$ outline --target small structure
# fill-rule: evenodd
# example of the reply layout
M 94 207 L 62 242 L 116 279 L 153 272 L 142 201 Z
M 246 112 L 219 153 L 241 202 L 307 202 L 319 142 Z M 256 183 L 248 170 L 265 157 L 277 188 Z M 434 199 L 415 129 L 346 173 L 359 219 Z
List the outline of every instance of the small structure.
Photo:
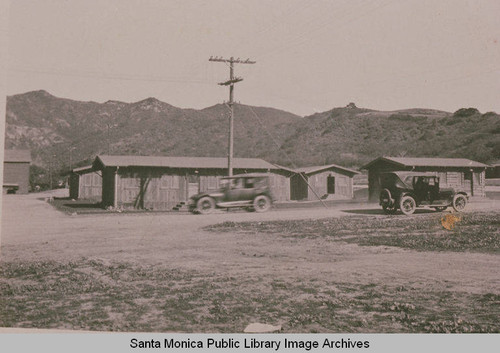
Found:
M 368 170 L 369 201 L 373 202 L 378 201 L 381 190 L 380 181 L 380 173 L 390 171 L 412 171 L 431 172 L 440 177 L 439 181 L 441 186 L 457 187 L 463 188 L 469 196 L 485 197 L 485 171 L 488 166 L 485 164 L 467 159 L 459 158 L 422 158 L 400 157 L 379 157 L 361 168 Z
M 4 160 L 3 183 L 3 193 L 27 194 L 29 191 L 30 183 L 29 172 L 30 174 L 31 155 L 29 150 L 4 150 Z
M 99 171 L 95 171 L 92 169 L 92 165 L 82 167 L 73 169 L 70 174 L 69 181 L 69 193 L 71 199 L 86 199 L 96 201 L 100 201 L 102 196 L 102 176 Z
M 321 199 L 334 200 L 351 199 L 354 197 L 353 186 L 353 176 L 360 173 L 354 170 L 339 166 L 334 164 L 329 165 L 315 166 L 295 169 L 297 174 L 293 175 L 290 180 L 291 192 L 291 200 L 317 200 L 319 196 Z
M 219 189 L 219 179 L 227 175 L 227 158 L 199 157 L 168 157 L 146 156 L 118 156 L 102 155 L 97 156 L 92 166 L 92 171 L 100 171 L 102 178 L 102 206 L 107 207 L 115 207 L 162 210 L 170 209 L 179 203 L 188 201 L 191 196 L 199 192 Z M 254 158 L 234 158 L 233 162 L 234 174 L 257 172 L 272 174 L 271 187 L 273 194 L 278 201 L 290 200 L 290 180 L 291 172 L 260 159 Z
M 500 179 L 500 160 L 499 160 L 490 164 L 490 165 L 486 170 L 486 178 L 489 179 Z

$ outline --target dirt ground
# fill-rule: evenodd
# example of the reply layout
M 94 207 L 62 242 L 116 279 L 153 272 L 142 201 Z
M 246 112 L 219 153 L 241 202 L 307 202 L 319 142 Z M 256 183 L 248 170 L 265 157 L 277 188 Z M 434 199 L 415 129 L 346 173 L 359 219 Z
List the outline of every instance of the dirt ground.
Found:
M 328 279 L 362 286 L 372 284 L 410 286 L 435 290 L 445 289 L 477 294 L 490 293 L 500 294 L 500 256 L 492 254 L 439 252 L 420 252 L 385 246 L 369 247 L 321 238 L 309 239 L 286 238 L 276 235 L 204 231 L 202 227 L 223 222 L 313 219 L 356 216 L 385 217 L 376 205 L 358 204 L 340 205 L 328 208 L 281 209 L 262 214 L 238 211 L 201 215 L 167 213 L 143 214 L 107 214 L 70 216 L 57 211 L 45 201 L 43 194 L 26 195 L 4 195 L 2 212 L 1 261 L 9 263 L 43 261 L 70 262 L 84 258 L 109 263 L 126 263 L 152 266 L 239 278 L 257 281 L 264 277 L 296 282 Z M 500 208 L 500 204 L 496 201 L 471 204 L 469 210 L 488 210 Z M 420 217 L 427 211 L 421 211 L 411 217 Z
M 314 219 L 365 214 L 370 217 L 385 217 L 375 205 L 341 205 L 337 207 L 276 210 L 263 214 L 234 211 L 201 216 L 188 214 L 121 214 L 68 216 L 55 210 L 43 200 L 43 194 L 22 196 L 6 195 L 3 202 L 1 244 L 1 256 L 3 261 L 40 261 L 45 260 L 70 261 L 84 258 L 166 265 L 173 268 L 223 272 L 228 275 L 251 275 L 257 273 L 261 275 L 301 277 L 339 277 L 361 283 L 368 281 L 393 282 L 419 281 L 446 282 L 448 286 L 455 286 L 472 291 L 489 291 L 500 292 L 500 278 L 498 274 L 500 258 L 494 255 L 471 253 L 425 253 L 385 247 L 365 247 L 326 240 L 291 239 L 255 234 L 251 235 L 205 232 L 201 227 L 226 221 L 257 221 L 299 219 Z M 469 210 L 499 208 L 498 203 L 471 204 Z

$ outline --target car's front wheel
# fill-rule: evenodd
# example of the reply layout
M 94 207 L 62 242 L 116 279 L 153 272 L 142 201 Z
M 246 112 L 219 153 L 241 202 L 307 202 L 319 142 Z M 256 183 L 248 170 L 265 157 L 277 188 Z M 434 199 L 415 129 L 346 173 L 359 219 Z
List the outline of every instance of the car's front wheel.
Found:
M 213 198 L 206 196 L 208 197 L 203 197 L 198 200 L 196 204 L 197 211 L 201 214 L 207 214 L 212 212 L 215 208 L 215 202 Z
M 254 199 L 253 203 L 253 207 L 256 212 L 264 212 L 268 211 L 271 207 L 271 200 L 268 196 L 264 195 L 259 195 Z
M 461 210 L 465 209 L 467 202 L 467 198 L 462 194 L 458 194 L 454 196 L 454 197 L 452 205 L 454 210 L 458 212 L 463 211 Z
M 416 208 L 416 202 L 414 198 L 410 196 L 403 196 L 400 200 L 400 208 L 402 212 L 406 215 L 410 215 L 414 213 Z

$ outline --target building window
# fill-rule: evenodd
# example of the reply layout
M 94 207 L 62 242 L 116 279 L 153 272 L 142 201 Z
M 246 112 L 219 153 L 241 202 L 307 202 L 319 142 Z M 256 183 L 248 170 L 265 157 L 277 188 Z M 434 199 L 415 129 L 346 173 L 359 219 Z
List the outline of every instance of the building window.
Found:
M 160 187 L 164 189 L 172 188 L 171 187 L 171 179 L 169 175 L 162 175 L 161 178 L 160 183 Z
M 97 174 L 93 174 L 93 185 L 96 186 L 101 186 L 102 184 L 102 178 Z
M 83 174 L 84 182 L 84 186 L 92 186 L 92 175 L 90 174 L 85 174 L 84 176 Z
M 172 175 L 171 178 L 172 178 L 171 183 L 171 188 L 174 189 L 179 189 L 179 176 L 177 175 Z
M 160 188 L 165 189 L 179 189 L 179 176 L 177 175 L 162 175 L 160 181 Z
M 209 176 L 207 177 L 208 181 L 208 188 L 211 189 L 216 189 L 217 187 L 217 178 L 214 176 Z
M 476 184 L 483 185 L 482 175 L 484 175 L 480 172 L 475 172 L 474 175 L 474 180 Z
M 127 178 L 123 178 L 123 184 L 125 188 L 139 188 L 140 186 L 140 180 L 139 178 L 129 177 Z

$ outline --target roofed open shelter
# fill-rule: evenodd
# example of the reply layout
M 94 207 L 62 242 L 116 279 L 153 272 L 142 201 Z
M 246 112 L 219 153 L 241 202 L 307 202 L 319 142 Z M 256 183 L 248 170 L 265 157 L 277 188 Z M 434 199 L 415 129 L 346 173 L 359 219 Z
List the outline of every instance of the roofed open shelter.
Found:
M 488 166 L 482 163 L 468 159 L 460 158 L 424 158 L 402 157 L 379 157 L 361 168 L 369 171 L 368 172 L 369 201 L 373 202 L 378 201 L 381 190 L 380 181 L 380 174 L 384 172 L 393 171 L 411 171 L 430 172 L 435 175 L 439 176 L 439 182 L 441 186 L 462 188 L 469 196 L 485 197 L 485 171 Z

